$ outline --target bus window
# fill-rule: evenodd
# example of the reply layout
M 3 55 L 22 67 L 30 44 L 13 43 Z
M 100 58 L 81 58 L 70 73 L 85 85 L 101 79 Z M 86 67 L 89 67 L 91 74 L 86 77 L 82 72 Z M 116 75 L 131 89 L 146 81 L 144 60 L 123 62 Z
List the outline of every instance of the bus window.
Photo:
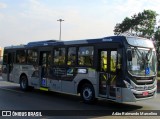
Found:
M 116 63 L 117 55 L 117 51 L 111 51 L 111 55 L 110 64 L 110 69 L 112 72 L 116 72 Z
M 37 63 L 38 53 L 36 50 L 28 50 L 27 62 L 30 64 L 34 64 Z
M 121 55 L 122 54 L 118 53 L 118 57 L 117 68 L 118 69 L 120 70 L 121 69 L 122 61 Z
M 65 65 L 65 48 L 58 48 L 54 50 L 54 65 Z
M 68 48 L 68 56 L 67 65 L 76 65 L 76 47 L 72 47 Z
M 107 71 L 107 51 L 101 51 L 101 71 Z
M 93 64 L 93 56 L 94 48 L 91 46 L 87 46 L 89 47 L 79 47 L 78 56 L 78 64 L 82 66 L 92 66 Z
M 25 54 L 25 50 L 17 50 L 16 53 L 16 63 L 25 63 L 26 61 Z
M 8 62 L 8 56 L 6 51 L 4 51 L 3 60 L 3 64 L 7 64 Z

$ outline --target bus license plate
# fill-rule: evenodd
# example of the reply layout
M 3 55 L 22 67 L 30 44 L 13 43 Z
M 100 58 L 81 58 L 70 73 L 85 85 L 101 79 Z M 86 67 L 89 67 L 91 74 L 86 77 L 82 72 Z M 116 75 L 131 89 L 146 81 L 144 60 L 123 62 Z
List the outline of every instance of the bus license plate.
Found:
M 148 96 L 148 92 L 143 92 L 143 94 L 142 92 L 143 96 Z

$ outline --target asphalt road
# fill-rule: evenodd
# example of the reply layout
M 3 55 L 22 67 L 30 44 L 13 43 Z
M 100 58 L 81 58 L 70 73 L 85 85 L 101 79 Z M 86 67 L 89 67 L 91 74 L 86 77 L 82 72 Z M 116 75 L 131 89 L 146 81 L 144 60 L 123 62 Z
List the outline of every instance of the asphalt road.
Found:
M 22 111 L 24 110 L 31 111 L 36 110 L 34 111 L 43 110 L 50 110 L 50 113 L 52 113 L 52 117 L 42 117 L 40 118 L 46 119 L 55 118 L 59 118 L 64 119 L 64 117 L 69 119 L 71 118 L 75 118 L 79 119 L 83 118 L 88 119 L 103 119 L 101 118 L 113 119 L 117 118 L 119 119 L 123 118 L 130 119 L 135 118 L 139 119 L 146 118 L 150 119 L 151 117 L 149 116 L 120 116 L 112 116 L 112 114 L 108 113 L 104 113 L 104 111 L 123 110 L 125 111 L 126 109 L 130 111 L 130 112 L 134 112 L 140 110 L 160 110 L 160 95 L 158 90 L 157 98 L 150 100 L 142 101 L 134 103 L 130 103 L 120 104 L 107 101 L 103 100 L 99 100 L 95 105 L 84 104 L 81 100 L 79 96 L 75 96 L 71 95 L 58 93 L 54 92 L 47 92 L 36 90 L 34 90 L 30 92 L 24 92 L 19 89 L 19 85 L 3 81 L 0 78 L 0 110 L 18 110 Z M 157 116 L 152 116 L 153 119 L 154 118 L 160 118 Z M 69 116 L 65 115 L 69 114 Z M 87 116 L 85 115 L 88 114 Z M 36 117 L 39 118 L 41 117 Z

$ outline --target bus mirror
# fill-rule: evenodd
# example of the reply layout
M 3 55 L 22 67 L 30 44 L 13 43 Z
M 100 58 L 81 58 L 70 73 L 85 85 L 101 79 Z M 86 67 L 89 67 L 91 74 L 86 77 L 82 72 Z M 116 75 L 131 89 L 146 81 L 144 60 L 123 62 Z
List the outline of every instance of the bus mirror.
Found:
M 127 57 L 128 61 L 132 61 L 132 52 L 133 51 L 129 50 L 127 52 Z

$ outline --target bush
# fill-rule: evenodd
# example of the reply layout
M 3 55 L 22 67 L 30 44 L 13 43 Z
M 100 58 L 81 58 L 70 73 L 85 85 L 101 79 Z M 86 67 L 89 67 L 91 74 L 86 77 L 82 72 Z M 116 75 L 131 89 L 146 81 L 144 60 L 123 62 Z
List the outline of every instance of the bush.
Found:
M 160 71 L 158 71 L 157 76 L 160 77 Z

